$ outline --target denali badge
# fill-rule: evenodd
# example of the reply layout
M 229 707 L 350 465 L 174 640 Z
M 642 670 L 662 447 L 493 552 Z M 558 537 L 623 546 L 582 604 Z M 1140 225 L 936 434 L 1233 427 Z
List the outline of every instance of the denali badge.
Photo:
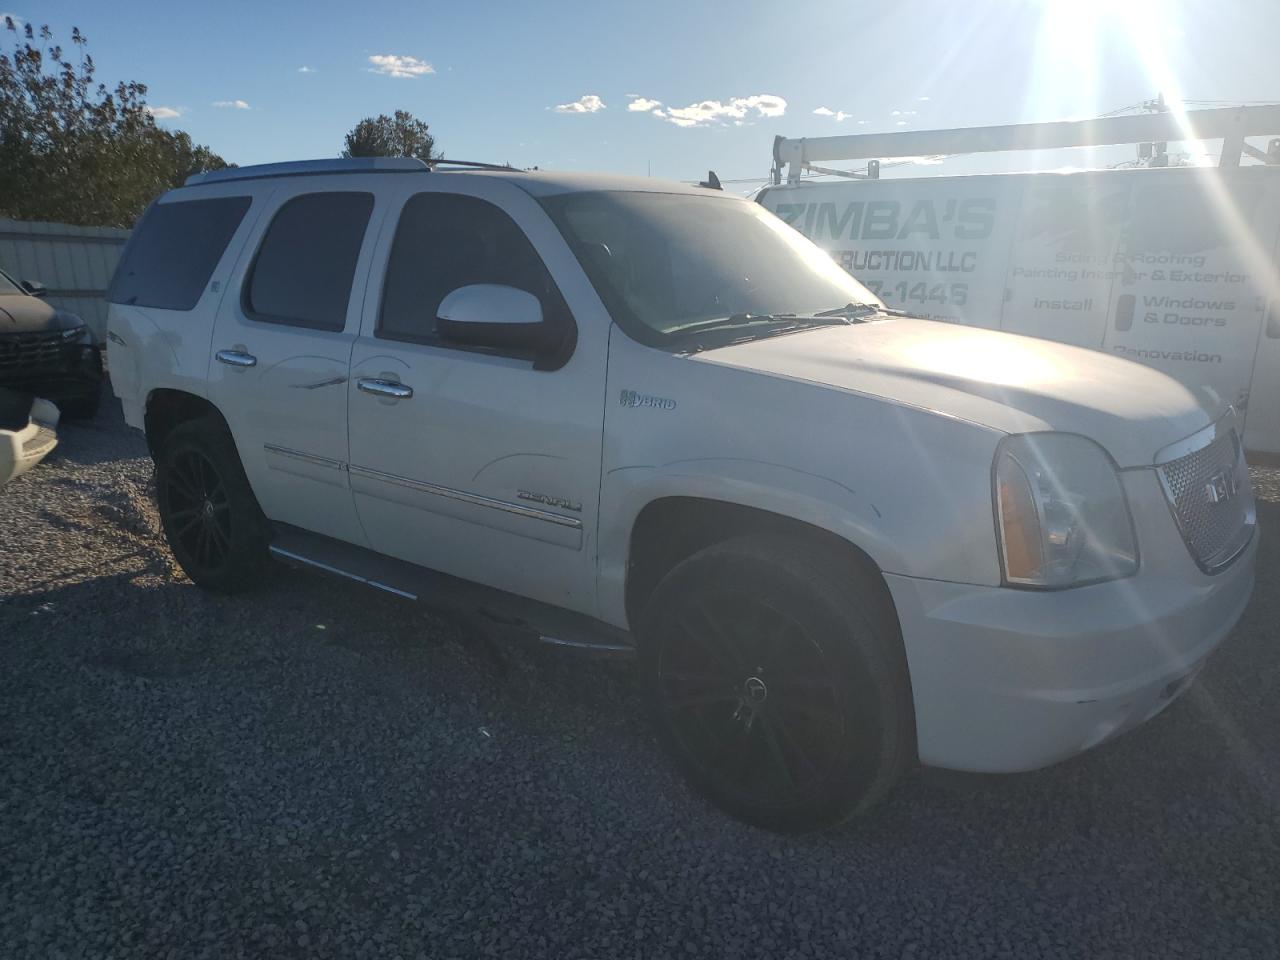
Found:
M 582 505 L 566 499 L 524 490 L 518 490 L 517 495 L 519 499 L 531 501 L 576 512 L 582 512 Z
M 1216 504 L 1231 499 L 1237 492 L 1237 484 L 1234 469 L 1229 467 L 1223 469 L 1209 479 L 1205 487 L 1206 496 L 1210 503 Z
M 666 398 L 643 394 L 627 389 L 622 389 L 620 395 L 620 405 L 624 407 L 647 407 L 665 410 L 674 409 L 677 405 L 676 401 Z

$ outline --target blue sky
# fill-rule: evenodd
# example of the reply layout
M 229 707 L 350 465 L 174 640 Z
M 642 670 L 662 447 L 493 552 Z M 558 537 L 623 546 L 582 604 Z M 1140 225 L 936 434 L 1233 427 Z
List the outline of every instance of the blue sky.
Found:
M 766 177 L 773 135 L 808 136 L 1082 117 L 1107 112 L 1165 91 L 1189 99 L 1231 101 L 1280 100 L 1280 71 L 1273 43 L 1280 33 L 1278 0 L 1007 0 L 767 3 L 748 1 L 711 5 L 663 0 L 624 4 L 561 2 L 422 3 L 397 0 L 350 2 L 243 2 L 0 0 L 0 12 L 50 25 L 65 42 L 74 24 L 88 36 L 101 79 L 143 81 L 165 124 L 181 127 L 231 161 L 241 164 L 337 155 L 346 131 L 363 116 L 405 108 L 427 121 L 446 155 L 460 158 L 693 179 L 712 167 L 724 178 Z

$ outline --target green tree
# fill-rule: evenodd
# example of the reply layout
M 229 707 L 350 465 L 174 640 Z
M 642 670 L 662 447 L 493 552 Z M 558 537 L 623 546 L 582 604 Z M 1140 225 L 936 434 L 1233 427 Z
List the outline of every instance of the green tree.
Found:
M 137 82 L 120 82 L 112 89 L 94 81 L 95 67 L 84 36 L 74 27 L 70 38 L 79 55 L 75 64 L 55 42 L 49 27 L 18 26 L 9 16 L 0 25 L 13 38 L 13 50 L 0 54 L 0 216 L 86 225 L 131 226 L 152 198 L 196 172 L 224 167 L 228 164 L 206 147 L 194 144 L 186 132 L 159 129 L 146 105 L 146 86 Z
M 429 132 L 428 125 L 407 111 L 397 110 L 392 118 L 384 114 L 363 119 L 346 135 L 342 157 L 414 157 L 426 161 L 442 159 L 442 155 L 434 150 L 434 138 Z

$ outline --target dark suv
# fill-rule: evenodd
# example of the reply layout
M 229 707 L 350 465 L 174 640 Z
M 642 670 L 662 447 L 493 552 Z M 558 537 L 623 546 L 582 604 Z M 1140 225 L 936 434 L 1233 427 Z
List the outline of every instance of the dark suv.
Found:
M 32 281 L 16 281 L 0 269 L 0 385 L 25 391 L 52 400 L 66 417 L 93 417 L 100 402 L 103 371 L 101 351 L 92 341 L 91 332 L 77 315 L 55 309 L 44 301 L 45 287 Z

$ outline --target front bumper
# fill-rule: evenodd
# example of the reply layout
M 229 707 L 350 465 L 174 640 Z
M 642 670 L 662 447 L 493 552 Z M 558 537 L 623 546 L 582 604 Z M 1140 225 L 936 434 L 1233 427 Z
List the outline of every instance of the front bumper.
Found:
M 27 409 L 19 416 L 20 423 L 10 421 L 7 417 L 0 425 L 0 487 L 31 469 L 48 455 L 57 445 L 56 427 L 59 419 L 59 410 L 47 400 L 14 395 L 13 402 Z
M 1154 496 L 1152 471 L 1134 471 L 1125 478 L 1143 552 L 1139 574 L 1126 579 L 1063 591 L 1043 592 L 886 576 L 899 615 L 914 695 L 919 756 L 923 764 L 969 771 L 1012 772 L 1036 769 L 1073 756 L 1152 718 L 1184 690 L 1208 656 L 1236 624 L 1252 594 L 1258 533 L 1231 566 L 1209 577 L 1197 568 L 1175 528 L 1162 497 Z
M 4 371 L 0 376 L 0 386 L 27 392 L 47 398 L 57 404 L 72 400 L 95 396 L 101 390 L 104 373 L 102 350 L 96 345 L 77 343 L 63 347 L 57 362 L 44 364 L 33 369 L 20 366 Z

